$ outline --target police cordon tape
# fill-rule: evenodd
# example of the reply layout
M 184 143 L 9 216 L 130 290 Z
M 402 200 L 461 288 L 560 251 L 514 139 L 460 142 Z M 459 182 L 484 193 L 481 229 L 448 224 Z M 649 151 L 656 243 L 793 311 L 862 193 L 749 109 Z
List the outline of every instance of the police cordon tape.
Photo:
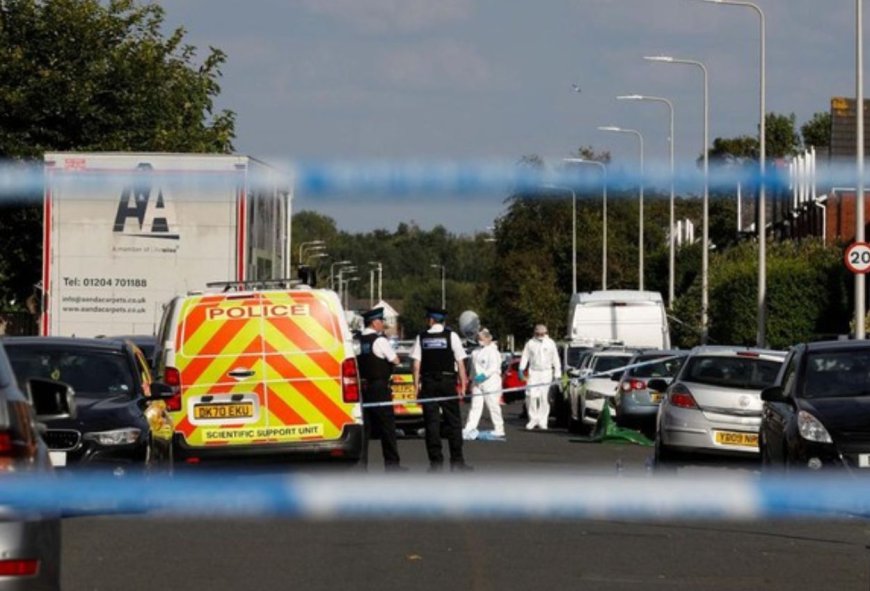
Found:
M 209 518 L 264 517 L 278 516 L 307 519 L 400 518 L 515 519 L 692 519 L 829 518 L 870 517 L 870 496 L 866 495 L 868 480 L 828 474 L 774 477 L 730 473 L 726 476 L 678 476 L 537 472 L 531 477 L 524 472 L 480 474 L 385 474 L 339 473 L 272 475 L 199 472 L 162 477 L 129 475 L 121 478 L 105 474 L 74 472 L 58 477 L 6 475 L 0 488 L 0 506 L 18 515 L 50 513 L 64 516 L 137 513 Z
M 546 382 L 529 384 L 519 387 L 505 388 L 483 392 L 458 394 L 450 396 L 417 398 L 410 400 L 400 400 L 377 402 L 365 402 L 360 405 L 365 408 L 401 405 L 402 406 L 431 403 L 501 394 L 513 392 L 525 391 L 531 388 L 558 385 L 562 384 L 562 379 Z M 597 378 L 639 367 L 656 364 L 661 362 L 679 358 L 681 356 L 666 356 L 643 362 L 635 363 L 613 368 L 605 372 L 591 373 L 582 377 L 571 377 L 568 381 L 577 382 L 591 378 Z
M 413 198 L 447 194 L 458 195 L 484 195 L 502 201 L 505 192 L 520 192 L 547 198 L 566 189 L 597 195 L 601 189 L 601 174 L 587 166 L 558 165 L 550 168 L 519 166 L 513 161 L 475 160 L 452 162 L 402 160 L 392 161 L 338 161 L 306 162 L 289 160 L 272 163 L 278 173 L 261 182 L 274 183 L 277 179 L 307 197 L 334 198 L 344 201 L 359 201 L 373 196 Z M 62 180 L 64 174 L 76 174 L 79 186 L 103 187 L 107 181 L 122 184 L 140 183 L 150 175 L 164 184 L 193 183 L 199 190 L 226 183 L 226 175 L 180 170 L 155 170 L 149 173 L 141 170 L 119 171 L 93 170 L 84 175 L 78 170 L 55 170 L 55 180 Z M 41 201 L 45 184 L 44 170 L 41 163 L 0 163 L 0 201 Z M 633 191 L 620 191 L 624 187 L 634 187 L 639 184 L 665 191 L 671 182 L 670 165 L 663 163 L 648 163 L 643 175 L 616 166 L 607 172 L 607 186 L 617 190 L 608 198 L 635 198 Z M 753 167 L 714 167 L 708 172 L 711 198 L 722 196 L 732 197 L 738 184 L 748 191 L 761 184 L 762 178 Z M 676 168 L 673 181 L 676 191 L 683 196 L 700 196 L 704 180 L 702 171 L 693 163 Z M 818 187 L 855 187 L 855 166 L 833 166 L 819 167 L 814 176 Z M 771 194 L 793 190 L 787 168 L 767 168 L 763 181 Z M 99 199 L 114 195 L 111 191 L 80 191 L 62 198 L 81 199 Z M 258 178 L 251 178 L 252 187 L 257 188 Z M 207 197 L 209 192 L 189 192 Z

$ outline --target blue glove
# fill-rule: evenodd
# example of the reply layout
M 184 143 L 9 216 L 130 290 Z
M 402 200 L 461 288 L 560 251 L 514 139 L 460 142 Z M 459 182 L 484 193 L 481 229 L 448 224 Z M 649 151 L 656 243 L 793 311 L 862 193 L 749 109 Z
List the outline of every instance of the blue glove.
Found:
M 527 377 L 525 373 L 521 370 L 517 368 L 517 373 L 519 381 L 525 382 L 527 381 Z
M 484 382 L 486 380 L 486 376 L 482 373 L 478 373 L 474 378 L 474 382 L 479 384 L 480 383 Z

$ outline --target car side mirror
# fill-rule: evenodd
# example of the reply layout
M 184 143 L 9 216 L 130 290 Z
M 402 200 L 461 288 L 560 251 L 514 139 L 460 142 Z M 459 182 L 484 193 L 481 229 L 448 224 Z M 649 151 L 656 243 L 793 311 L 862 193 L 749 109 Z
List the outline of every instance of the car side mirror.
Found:
M 773 402 L 783 402 L 786 398 L 782 386 L 770 386 L 762 389 L 760 396 L 762 401 Z
M 26 384 L 29 397 L 38 421 L 42 421 L 62 419 L 74 419 L 76 415 L 76 408 L 73 388 L 65 383 L 53 380 L 41 378 L 30 378 Z
M 150 391 L 152 399 L 166 400 L 173 397 L 177 393 L 177 389 L 163 382 L 152 382 L 150 385 Z
M 669 386 L 668 382 L 663 379 L 659 378 L 655 378 L 647 381 L 647 388 L 654 391 L 659 392 L 665 392 Z

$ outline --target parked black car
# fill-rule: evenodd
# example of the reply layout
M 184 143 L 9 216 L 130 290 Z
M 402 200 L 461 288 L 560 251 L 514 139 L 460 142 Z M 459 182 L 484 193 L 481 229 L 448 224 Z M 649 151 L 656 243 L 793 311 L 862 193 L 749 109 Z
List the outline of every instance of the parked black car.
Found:
M 164 399 L 172 393 L 167 385 L 152 382 L 149 366 L 141 351 L 130 341 L 57 337 L 11 337 L 2 340 L 19 383 L 32 378 L 46 378 L 65 382 L 73 388 L 76 398 L 77 416 L 73 419 L 68 418 L 46 421 L 47 427 L 44 437 L 56 466 L 80 465 L 113 467 L 119 473 L 128 468 L 152 468 L 156 465 L 171 471 L 173 422 L 166 410 Z
M 0 349 L 0 483 L 4 474 L 33 473 L 51 475 L 52 469 L 48 449 L 40 436 L 38 422 L 51 417 L 71 417 L 75 409 L 72 393 L 68 386 L 54 381 L 39 379 L 27 380 L 24 389 L 19 388 L 2 346 Z M 26 517 L 20 517 L 14 507 L 3 506 L 0 510 L 0 589 L 58 589 L 60 584 L 61 528 L 59 514 L 36 514 L 28 510 Z
M 763 405 L 759 442 L 764 470 L 820 469 L 836 467 L 851 470 L 870 469 L 870 341 L 831 341 L 800 344 L 792 349 L 774 385 L 763 390 L 761 394 Z

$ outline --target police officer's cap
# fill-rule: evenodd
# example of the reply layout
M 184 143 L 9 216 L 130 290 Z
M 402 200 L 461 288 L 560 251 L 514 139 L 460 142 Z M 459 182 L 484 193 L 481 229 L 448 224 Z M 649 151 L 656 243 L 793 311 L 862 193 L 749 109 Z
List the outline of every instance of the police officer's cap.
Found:
M 447 312 L 445 309 L 433 307 L 426 307 L 426 317 L 434 319 L 437 322 L 443 321 L 447 317 Z
M 362 316 L 365 323 L 367 325 L 376 320 L 384 320 L 384 307 L 378 307 L 362 313 Z

